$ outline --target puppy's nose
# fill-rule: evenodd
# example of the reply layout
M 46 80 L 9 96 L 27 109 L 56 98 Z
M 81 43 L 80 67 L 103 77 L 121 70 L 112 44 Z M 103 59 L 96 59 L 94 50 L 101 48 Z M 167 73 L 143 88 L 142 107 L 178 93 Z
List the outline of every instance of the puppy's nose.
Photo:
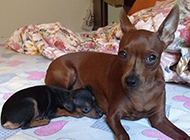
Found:
M 126 84 L 129 88 L 133 88 L 137 86 L 139 83 L 139 78 L 135 76 L 129 76 L 125 78 L 125 82 Z
M 100 109 L 98 109 L 97 112 L 99 118 L 101 118 L 103 115 L 103 111 Z

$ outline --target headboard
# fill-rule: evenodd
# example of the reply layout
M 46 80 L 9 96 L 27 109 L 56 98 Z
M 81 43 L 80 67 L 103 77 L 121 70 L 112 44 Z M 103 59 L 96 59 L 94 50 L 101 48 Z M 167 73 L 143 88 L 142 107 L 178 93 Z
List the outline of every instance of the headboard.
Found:
M 104 0 L 93 0 L 94 8 L 94 13 L 95 17 L 94 18 L 94 30 L 95 30 L 100 27 L 102 27 L 108 24 L 108 5 L 105 1 L 104 3 Z M 124 0 L 124 7 L 131 7 L 135 1 L 136 0 Z

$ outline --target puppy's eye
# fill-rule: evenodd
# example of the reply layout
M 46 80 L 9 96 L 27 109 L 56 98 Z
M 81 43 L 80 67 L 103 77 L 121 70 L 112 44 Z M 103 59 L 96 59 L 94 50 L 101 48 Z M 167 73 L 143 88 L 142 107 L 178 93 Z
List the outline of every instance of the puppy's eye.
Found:
M 125 59 L 127 57 L 127 53 L 123 50 L 119 52 L 118 55 L 121 59 Z
M 82 112 L 85 113 L 89 113 L 91 110 L 91 106 L 85 106 L 82 108 Z
M 146 63 L 150 65 L 155 63 L 157 60 L 157 56 L 151 53 L 152 54 L 149 54 L 146 58 Z

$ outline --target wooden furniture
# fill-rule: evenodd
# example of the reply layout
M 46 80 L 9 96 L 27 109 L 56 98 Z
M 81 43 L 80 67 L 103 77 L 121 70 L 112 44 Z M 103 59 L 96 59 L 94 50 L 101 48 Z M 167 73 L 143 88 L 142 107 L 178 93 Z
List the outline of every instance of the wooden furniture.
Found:
M 94 8 L 94 13 L 95 17 L 94 18 L 94 30 L 98 29 L 100 27 L 106 26 L 108 23 L 108 4 L 106 3 L 102 0 L 93 0 Z M 135 1 L 136 0 L 124 0 L 124 7 L 131 7 Z

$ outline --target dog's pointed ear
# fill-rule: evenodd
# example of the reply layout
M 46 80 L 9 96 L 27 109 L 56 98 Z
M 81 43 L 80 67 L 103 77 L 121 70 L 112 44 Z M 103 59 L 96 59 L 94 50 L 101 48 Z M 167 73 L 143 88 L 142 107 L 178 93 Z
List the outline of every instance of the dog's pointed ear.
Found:
M 90 91 L 92 91 L 92 87 L 89 85 L 85 85 L 81 88 L 84 89 L 86 89 Z
M 76 109 L 75 105 L 72 98 L 70 96 L 64 103 L 63 105 L 65 109 L 71 112 L 74 112 Z
M 122 32 L 125 33 L 130 30 L 134 28 L 133 27 L 130 21 L 124 8 L 123 6 L 120 11 L 120 24 Z
M 159 34 L 160 40 L 164 42 L 166 46 L 166 47 L 171 43 L 172 43 L 175 37 L 175 34 L 174 34 L 178 26 L 179 18 L 179 9 L 178 5 L 175 5 L 170 12 L 166 18 L 160 26 L 157 32 Z

